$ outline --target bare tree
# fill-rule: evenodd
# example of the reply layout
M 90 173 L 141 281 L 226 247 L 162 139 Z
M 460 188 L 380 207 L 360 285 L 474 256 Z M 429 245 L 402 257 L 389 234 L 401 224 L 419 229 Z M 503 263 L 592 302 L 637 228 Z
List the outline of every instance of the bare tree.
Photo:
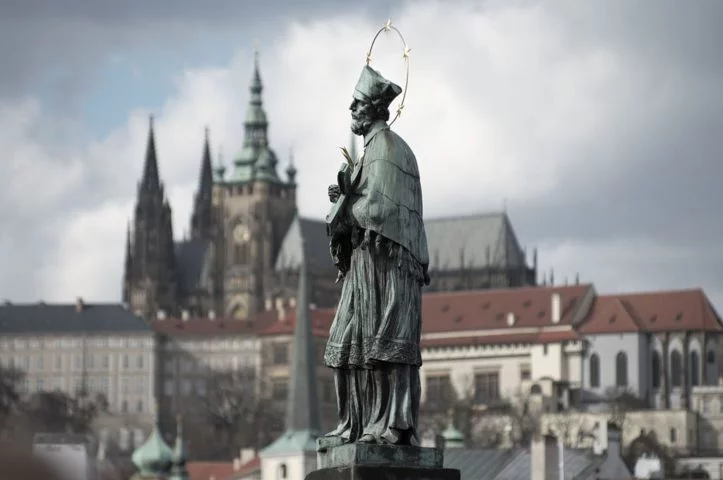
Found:
M 0 366 L 0 431 L 5 431 L 9 420 L 9 417 L 15 413 L 19 404 L 21 399 L 20 390 L 21 383 L 25 376 L 25 372 L 13 367 L 6 367 Z
M 605 398 L 610 414 L 610 421 L 615 424 L 621 431 L 624 431 L 626 417 L 629 412 L 649 409 L 648 404 L 629 389 L 622 389 L 613 387 L 607 390 L 605 394 Z
M 266 389 L 259 385 L 253 370 L 214 372 L 208 380 L 205 395 L 196 394 L 190 401 L 195 414 L 184 420 L 186 428 L 189 450 L 194 458 L 209 460 L 214 459 L 227 459 L 238 454 L 239 448 L 253 448 L 257 451 L 279 436 L 283 431 L 283 412 L 278 402 L 273 401 L 265 395 Z

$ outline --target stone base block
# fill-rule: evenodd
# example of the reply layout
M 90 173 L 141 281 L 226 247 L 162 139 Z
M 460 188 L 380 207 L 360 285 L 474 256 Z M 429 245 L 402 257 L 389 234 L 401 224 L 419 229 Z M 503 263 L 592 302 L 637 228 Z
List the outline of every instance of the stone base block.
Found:
M 322 449 L 320 442 L 317 457 L 317 468 L 321 469 L 362 466 L 367 467 L 403 467 L 433 469 L 441 469 L 443 465 L 443 451 L 439 449 L 414 446 L 385 445 L 352 443 L 335 446 L 328 446 Z
M 455 469 L 435 468 L 403 467 L 358 465 L 354 466 L 325 468 L 314 471 L 307 475 L 305 480 L 460 480 L 460 471 Z

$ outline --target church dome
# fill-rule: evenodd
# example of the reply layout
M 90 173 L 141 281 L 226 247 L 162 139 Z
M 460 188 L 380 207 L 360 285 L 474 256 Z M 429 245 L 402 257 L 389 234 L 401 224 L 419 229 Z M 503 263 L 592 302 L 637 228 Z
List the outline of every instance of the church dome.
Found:
M 172 464 L 173 454 L 171 449 L 162 438 L 157 426 L 156 425 L 147 440 L 139 447 L 135 451 L 132 456 L 132 462 L 138 468 L 140 475 L 150 476 L 164 474 L 170 470 Z

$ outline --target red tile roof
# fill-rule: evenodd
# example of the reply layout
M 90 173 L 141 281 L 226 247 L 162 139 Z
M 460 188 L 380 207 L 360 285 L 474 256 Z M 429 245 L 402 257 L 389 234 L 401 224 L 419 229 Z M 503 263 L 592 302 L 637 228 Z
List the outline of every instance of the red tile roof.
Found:
M 189 474 L 190 480 L 222 480 L 234 474 L 234 467 L 232 463 L 228 462 L 189 462 L 187 465 L 187 469 Z
M 585 321 L 578 330 L 583 334 L 618 333 L 638 332 L 642 330 L 642 326 L 635 316 L 629 302 L 621 300 L 618 296 L 597 296 L 594 301 L 591 309 Z
M 723 331 L 723 325 L 719 316 L 702 289 L 692 289 L 690 290 L 664 291 L 631 294 L 615 295 L 628 309 L 644 330 L 653 332 L 689 330 L 708 331 Z
M 552 299 L 553 294 L 559 294 L 561 298 L 561 318 L 557 325 L 570 325 L 571 321 L 581 304 L 584 297 L 592 292 L 592 285 L 576 285 L 569 286 L 531 287 L 454 292 L 429 293 L 423 296 L 423 333 L 447 332 L 475 330 L 506 329 L 553 326 L 551 319 Z M 507 323 L 508 313 L 513 313 L 515 319 L 512 328 Z

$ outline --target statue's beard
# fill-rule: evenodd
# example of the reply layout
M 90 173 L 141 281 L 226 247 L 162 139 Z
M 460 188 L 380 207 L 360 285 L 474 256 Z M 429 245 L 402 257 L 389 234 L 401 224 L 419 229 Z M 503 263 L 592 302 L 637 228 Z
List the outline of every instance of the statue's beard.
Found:
M 369 131 L 372 125 L 373 121 L 369 118 L 365 116 L 363 117 L 358 117 L 352 116 L 351 129 L 352 133 L 356 135 L 361 136 L 366 135 Z

